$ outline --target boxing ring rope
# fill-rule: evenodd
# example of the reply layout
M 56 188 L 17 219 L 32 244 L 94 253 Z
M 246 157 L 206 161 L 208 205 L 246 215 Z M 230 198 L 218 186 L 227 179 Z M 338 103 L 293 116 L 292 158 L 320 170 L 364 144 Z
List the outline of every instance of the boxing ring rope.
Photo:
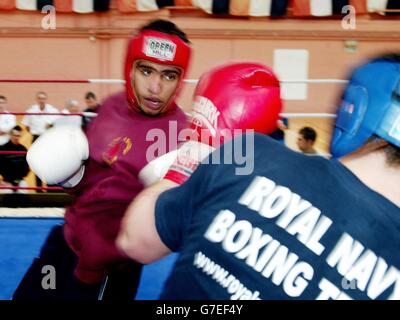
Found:
M 27 154 L 27 151 L 0 151 L 0 155 L 9 155 L 13 154 L 14 155 L 22 155 Z
M 95 117 L 98 115 L 95 113 L 88 112 L 74 113 L 68 113 L 70 114 L 64 113 L 42 113 L 38 112 L 34 113 L 26 112 L 0 112 L 0 115 L 4 114 L 19 115 L 37 115 L 64 116 L 80 116 L 91 117 Z M 322 113 L 281 113 L 280 116 L 286 118 L 320 118 L 336 118 L 336 114 Z
M 280 116 L 288 118 L 334 118 L 337 116 L 333 114 L 323 113 L 281 113 Z M 61 191 L 65 190 L 61 187 L 54 186 L 42 187 L 27 187 L 7 185 L 8 186 L 0 186 L 0 190 L 10 190 L 14 191 L 18 190 L 47 191 Z M 45 115 L 68 116 L 83 116 L 88 113 L 69 113 L 71 114 L 63 113 L 39 113 L 17 112 L 0 112 L 0 114 L 28 115 Z M 28 153 L 25 151 L 0 151 L 0 155 L 25 155 Z M 97 115 L 91 112 L 89 116 L 95 116 Z
M 70 80 L 54 79 L 0 79 L 0 83 L 61 83 L 80 84 L 84 83 L 97 84 L 125 84 L 125 80 L 121 79 L 74 79 Z M 309 84 L 345 84 L 349 81 L 341 79 L 332 79 L 328 78 L 326 79 L 284 79 L 280 80 L 280 84 L 294 84 L 298 83 Z M 336 114 L 320 113 L 282 113 L 280 117 L 291 118 L 335 118 Z M 96 117 L 96 113 L 88 113 L 79 113 L 61 114 L 68 116 L 76 116 L 76 115 L 88 117 Z M 197 85 L 199 79 L 185 79 L 184 83 Z M 7 114 L 22 115 L 28 115 L 28 113 L 22 112 L 10 112 Z M 29 115 L 45 115 L 44 113 L 29 113 Z M 47 115 L 61 115 L 57 113 L 47 113 Z M 0 112 L 0 114 L 6 114 L 1 112 Z
M 47 190 L 60 191 L 65 190 L 61 187 L 59 187 L 53 186 L 55 187 L 50 186 L 46 187 L 30 187 L 12 186 L 0 186 L 0 190 L 4 190 L 2 189 L 9 190 L 9 189 L 16 190 L 37 190 L 35 191 L 42 190 Z
M 75 84 L 73 83 L 80 84 L 84 83 L 97 84 L 125 84 L 125 80 L 119 79 L 94 79 L 72 80 L 48 79 L 47 80 L 29 79 L 0 79 L 0 83 L 66 83 Z M 340 79 L 283 79 L 279 81 L 283 84 L 303 83 L 318 84 L 345 84 L 349 81 Z M 184 79 L 184 83 L 191 84 L 197 84 L 199 79 Z
M 36 115 L 43 116 L 41 115 L 60 116 L 79 116 L 92 117 L 96 117 L 97 115 L 96 113 L 92 112 L 84 112 L 68 113 L 64 113 L 58 112 L 60 113 L 56 113 L 46 112 L 48 113 L 42 112 L 0 112 L 0 116 L 1 114 L 22 115 Z
M 52 83 L 56 84 L 59 83 L 80 84 L 84 83 L 97 84 L 125 84 L 125 80 L 119 79 L 74 79 L 70 80 L 54 79 L 0 79 L 0 83 Z M 294 84 L 298 83 L 321 84 L 345 84 L 349 81 L 340 79 L 284 79 L 280 80 L 280 84 Z M 97 113 L 87 112 L 63 113 L 27 112 L 0 112 L 0 114 L 23 115 L 32 115 L 65 116 L 97 117 Z M 290 119 L 313 118 L 335 118 L 337 114 L 321 113 L 281 113 L 279 116 Z M 37 191 L 39 190 L 44 191 L 61 191 L 64 189 L 56 186 L 40 187 L 5 186 L 0 186 L 0 190 L 30 190 Z M 0 155 L 25 155 L 27 151 L 0 151 Z M 198 79 L 185 79 L 184 82 L 188 84 L 198 84 Z
M 20 208 L 0 207 L 0 219 L 3 218 L 33 218 L 37 219 L 46 218 L 63 218 L 64 216 L 65 209 L 60 207 L 36 207 Z
M 0 79 L 0 83 L 11 83 L 15 84 L 30 83 L 59 83 L 80 84 L 84 83 L 95 84 L 125 84 L 125 80 L 119 79 L 82 79 L 72 80 L 50 79 Z M 26 115 L 43 115 L 60 117 L 61 116 L 78 116 L 91 118 L 97 116 L 97 114 L 92 112 L 57 113 L 55 112 L 49 113 L 43 112 L 0 112 L 0 114 L 8 114 L 25 116 Z M 283 79 L 279 82 L 282 84 L 294 84 L 298 83 L 309 84 L 345 84 L 349 81 L 338 79 Z M 9 191 L 14 192 L 19 190 L 26 191 L 54 191 L 63 192 L 63 188 L 58 186 L 34 187 L 29 187 L 8 185 L 0 186 L 0 191 Z M 313 118 L 335 118 L 336 114 L 322 113 L 281 113 L 280 116 L 288 119 Z M 64 209 L 59 208 L 48 208 L 50 211 L 44 214 L 43 217 L 62 216 L 64 212 Z M 0 155 L 26 155 L 27 151 L 0 151 Z M 20 213 L 0 212 L 0 217 L 8 216 L 19 216 Z M 184 82 L 188 84 L 196 85 L 199 79 L 185 79 Z M 22 216 L 36 216 L 27 213 Z M 54 209 L 58 212 L 53 212 Z M 56 210 L 61 210 L 60 213 Z M 20 208 L 15 210 L 20 210 Z
M 336 114 L 324 113 L 281 113 L 280 116 L 286 118 L 290 119 L 298 118 L 296 119 L 303 118 L 336 118 Z

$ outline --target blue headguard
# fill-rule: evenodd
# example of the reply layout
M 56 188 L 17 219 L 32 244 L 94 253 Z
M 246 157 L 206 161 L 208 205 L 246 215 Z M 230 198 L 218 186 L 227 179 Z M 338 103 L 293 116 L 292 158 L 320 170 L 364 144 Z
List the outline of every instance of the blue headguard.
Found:
M 339 107 L 331 144 L 331 152 L 333 157 L 338 158 L 356 150 L 364 144 L 371 136 L 375 135 L 392 144 L 400 147 L 400 55 L 392 55 L 373 60 L 355 69 L 343 94 L 341 103 Z

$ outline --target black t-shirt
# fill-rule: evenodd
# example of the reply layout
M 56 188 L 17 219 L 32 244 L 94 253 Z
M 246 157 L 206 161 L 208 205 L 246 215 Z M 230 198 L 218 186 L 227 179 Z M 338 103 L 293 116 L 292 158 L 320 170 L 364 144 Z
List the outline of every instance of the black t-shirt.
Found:
M 83 116 L 83 119 L 82 124 L 83 128 L 86 128 L 89 124 L 90 123 L 95 119 L 95 117 Z M 99 112 L 101 105 L 99 104 L 97 104 L 95 108 L 87 108 L 83 111 L 86 113 L 99 113 Z
M 247 166 L 254 166 L 254 170 L 249 175 L 237 175 L 238 164 L 209 165 L 203 163 L 185 184 L 162 194 L 156 203 L 156 228 L 163 242 L 173 251 L 179 251 L 180 255 L 162 293 L 161 299 L 396 299 L 400 299 L 400 208 L 379 194 L 370 189 L 337 160 L 330 160 L 320 157 L 310 157 L 290 150 L 268 137 L 256 134 L 254 142 L 254 156 L 249 154 Z M 216 151 L 228 156 L 233 154 L 233 142 Z
M 17 185 L 29 172 L 29 168 L 28 164 L 26 160 L 26 154 L 0 154 L 0 173 L 3 177 L 5 181 L 12 183 L 13 185 Z M 0 147 L 0 151 L 28 151 L 24 146 L 20 144 L 16 145 L 9 141 L 9 142 Z
M 285 136 L 285 132 L 282 130 L 278 128 L 270 134 L 268 135 L 275 140 L 282 141 L 283 143 Z M 288 126 L 288 119 L 286 118 L 282 118 L 281 120 L 284 125 L 287 126 Z

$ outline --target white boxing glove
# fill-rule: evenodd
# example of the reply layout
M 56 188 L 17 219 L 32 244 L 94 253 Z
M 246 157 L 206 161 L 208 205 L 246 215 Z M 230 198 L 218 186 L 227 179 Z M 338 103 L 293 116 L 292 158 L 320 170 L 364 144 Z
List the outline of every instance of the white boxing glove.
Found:
M 178 150 L 174 150 L 163 155 L 151 161 L 144 167 L 142 169 L 139 173 L 138 177 L 145 187 L 147 187 L 158 181 L 162 180 L 169 168 L 174 162 L 178 154 Z
M 76 186 L 82 179 L 85 170 L 84 161 L 88 159 L 89 155 L 89 146 L 86 137 L 81 128 L 74 126 L 61 126 L 49 129 L 36 140 L 28 150 L 26 159 L 32 171 L 42 180 L 46 181 L 47 184 L 56 184 L 66 188 L 70 188 Z

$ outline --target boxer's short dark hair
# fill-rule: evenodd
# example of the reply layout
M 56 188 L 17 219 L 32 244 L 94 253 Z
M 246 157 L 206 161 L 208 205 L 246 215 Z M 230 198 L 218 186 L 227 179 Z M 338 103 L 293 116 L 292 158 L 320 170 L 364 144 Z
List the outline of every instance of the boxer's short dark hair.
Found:
M 177 36 L 185 42 L 190 43 L 188 39 L 186 34 L 173 23 L 169 21 L 160 19 L 157 19 L 144 26 L 140 29 L 140 32 L 146 30 L 152 30 L 172 35 L 176 35 Z

